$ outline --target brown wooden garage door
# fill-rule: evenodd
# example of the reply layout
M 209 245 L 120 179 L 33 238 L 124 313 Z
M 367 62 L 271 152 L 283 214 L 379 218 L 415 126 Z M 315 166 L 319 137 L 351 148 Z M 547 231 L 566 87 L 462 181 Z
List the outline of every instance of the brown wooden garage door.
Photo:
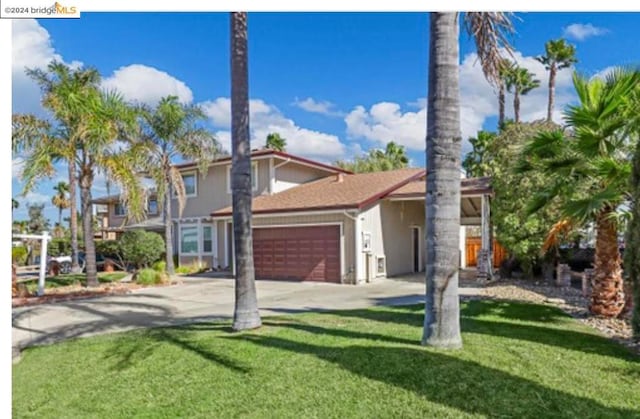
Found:
M 340 282 L 340 226 L 318 226 L 313 227 L 257 228 L 253 229 L 254 251 L 254 261 L 257 279 L 280 279 L 335 282 Z

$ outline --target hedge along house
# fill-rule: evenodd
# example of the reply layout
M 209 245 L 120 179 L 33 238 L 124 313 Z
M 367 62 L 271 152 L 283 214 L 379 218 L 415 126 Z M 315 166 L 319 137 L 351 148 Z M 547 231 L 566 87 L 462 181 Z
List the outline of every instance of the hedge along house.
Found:
M 256 197 L 253 202 L 253 224 L 254 258 L 257 278 L 307 280 L 354 284 L 373 281 L 378 277 L 391 276 L 423 271 L 425 263 L 424 239 L 426 174 L 425 169 L 403 169 L 391 171 L 360 174 L 340 173 L 298 186 L 276 194 Z M 482 225 L 483 216 L 488 220 L 488 197 L 491 193 L 487 178 L 462 180 L 461 225 Z M 231 231 L 231 206 L 211 212 L 212 218 L 227 225 L 227 230 Z M 461 261 L 464 261 L 464 228 L 461 228 Z M 232 242 L 228 242 L 226 252 L 233 255 Z M 488 238 L 486 251 L 490 253 Z

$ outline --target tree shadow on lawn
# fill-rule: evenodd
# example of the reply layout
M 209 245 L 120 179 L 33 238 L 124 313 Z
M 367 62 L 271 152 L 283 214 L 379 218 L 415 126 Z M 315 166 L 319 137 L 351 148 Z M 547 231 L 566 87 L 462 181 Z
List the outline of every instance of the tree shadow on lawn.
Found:
M 221 325 L 216 327 L 208 323 L 206 329 L 197 324 L 183 326 L 165 327 L 144 331 L 144 337 L 154 341 L 150 346 L 148 339 L 133 339 L 127 335 L 121 339 L 117 339 L 111 350 L 107 352 L 105 359 L 115 359 L 116 363 L 111 369 L 120 371 L 131 367 L 152 355 L 157 348 L 164 343 L 169 343 L 182 349 L 193 353 L 203 358 L 239 373 L 246 373 L 251 372 L 248 368 L 229 358 L 214 352 L 208 348 L 209 341 L 202 344 L 189 339 L 189 331 L 195 331 L 202 330 L 231 332 L 231 327 Z
M 464 303 L 461 307 L 461 327 L 463 332 L 482 334 L 532 342 L 587 353 L 620 358 L 636 363 L 640 362 L 640 358 L 636 356 L 628 349 L 603 336 L 593 333 L 585 333 L 563 328 L 561 322 L 572 321 L 570 317 L 555 307 L 527 303 L 485 300 L 474 300 Z M 424 314 L 422 305 L 388 307 L 384 310 L 361 309 L 329 312 L 329 314 L 341 317 L 354 318 L 419 327 L 423 326 Z M 545 327 L 532 324 L 524 324 L 519 322 L 537 322 L 542 321 L 551 326 L 554 319 L 560 327 Z M 490 319 L 481 319 L 483 315 L 512 319 L 517 322 L 502 321 Z M 275 312 L 279 309 L 269 309 Z
M 369 346 L 327 347 L 270 336 L 247 334 L 227 338 L 248 341 L 261 346 L 314 356 L 360 376 L 411 391 L 428 400 L 473 414 L 480 414 L 495 417 L 565 417 L 570 418 L 588 415 L 594 417 L 639 417 L 640 411 L 606 406 L 593 400 L 546 387 L 532 381 L 472 362 L 459 359 L 431 349 L 421 348 Z M 323 333 L 336 334 L 332 329 L 326 329 Z

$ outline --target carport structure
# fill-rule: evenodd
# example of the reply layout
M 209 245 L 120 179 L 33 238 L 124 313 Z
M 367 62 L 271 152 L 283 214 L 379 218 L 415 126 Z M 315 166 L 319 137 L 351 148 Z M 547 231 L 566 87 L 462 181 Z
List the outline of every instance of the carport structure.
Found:
M 492 268 L 493 252 L 492 244 L 493 238 L 490 220 L 490 200 L 493 194 L 490 177 L 480 177 L 476 178 L 465 178 L 461 179 L 460 223 L 461 227 L 460 238 L 460 261 L 461 267 L 465 267 L 465 226 L 481 226 L 481 249 L 477 256 L 478 264 L 477 269 L 478 279 L 487 279 L 493 276 Z M 387 199 L 393 202 L 413 202 L 418 204 L 424 213 L 426 192 L 426 178 L 421 178 L 402 187 L 388 196 Z

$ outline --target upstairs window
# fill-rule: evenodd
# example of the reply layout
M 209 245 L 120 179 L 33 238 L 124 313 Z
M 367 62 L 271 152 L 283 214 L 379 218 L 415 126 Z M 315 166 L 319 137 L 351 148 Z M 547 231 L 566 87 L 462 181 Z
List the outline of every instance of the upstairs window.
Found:
M 147 210 L 149 215 L 157 215 L 158 213 L 158 204 L 157 199 L 149 199 L 148 202 L 148 208 Z
M 185 188 L 185 193 L 187 197 L 193 196 L 197 196 L 197 180 L 196 175 L 195 173 L 191 173 L 189 174 L 183 174 L 182 177 Z
M 118 202 L 115 206 L 114 211 L 114 215 L 117 216 L 125 216 L 126 214 L 126 208 L 123 204 L 119 203 Z

